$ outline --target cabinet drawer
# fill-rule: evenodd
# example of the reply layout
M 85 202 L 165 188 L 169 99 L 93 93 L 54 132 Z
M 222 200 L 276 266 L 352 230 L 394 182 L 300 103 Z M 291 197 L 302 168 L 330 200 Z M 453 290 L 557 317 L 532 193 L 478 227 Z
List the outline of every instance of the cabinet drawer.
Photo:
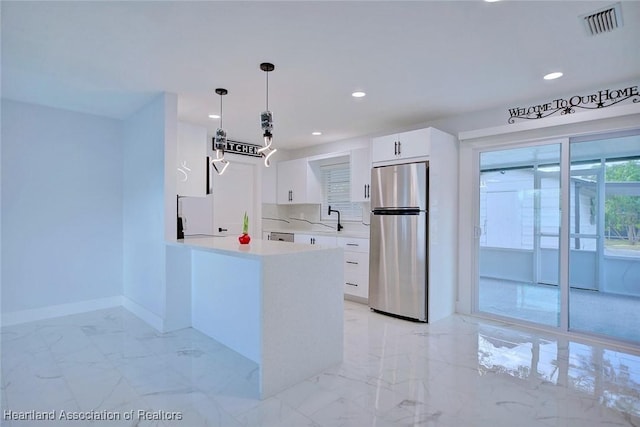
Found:
M 368 298 L 368 279 L 366 276 L 356 275 L 352 277 L 345 275 L 344 293 L 364 298 Z
M 356 252 L 346 252 L 345 250 L 344 255 L 345 263 L 344 267 L 345 275 L 352 273 L 359 274 L 363 274 L 368 273 L 369 255 L 368 253 Z
M 363 238 L 337 237 L 337 245 L 344 248 L 346 253 L 347 251 L 351 252 L 364 252 L 369 253 L 369 239 Z

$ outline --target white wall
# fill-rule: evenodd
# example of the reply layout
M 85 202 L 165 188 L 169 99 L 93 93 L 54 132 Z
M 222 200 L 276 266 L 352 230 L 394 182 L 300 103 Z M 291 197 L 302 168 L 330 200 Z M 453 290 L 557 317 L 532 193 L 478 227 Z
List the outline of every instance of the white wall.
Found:
M 122 138 L 120 122 L 116 120 L 6 100 L 2 100 L 2 306 L 3 316 L 22 311 L 118 296 L 122 293 Z
M 123 175 L 124 179 L 123 200 L 123 294 L 127 302 L 126 306 L 158 329 L 162 329 L 162 320 L 165 314 L 166 280 L 166 260 L 165 237 L 169 237 L 172 229 L 175 234 L 175 223 L 172 228 L 168 223 L 175 220 L 175 173 L 170 174 L 173 180 L 168 179 L 165 175 L 165 161 L 170 164 L 170 171 L 175 172 L 175 161 L 177 118 L 175 111 L 177 104 L 176 96 L 164 94 L 159 96 L 124 122 L 124 164 Z M 173 113 L 173 129 L 167 122 L 167 114 Z M 173 148 L 166 146 L 169 138 L 173 138 Z M 165 157 L 165 149 L 169 151 L 170 160 Z M 173 199 L 165 191 L 173 192 Z M 166 195 L 170 199 L 165 203 Z

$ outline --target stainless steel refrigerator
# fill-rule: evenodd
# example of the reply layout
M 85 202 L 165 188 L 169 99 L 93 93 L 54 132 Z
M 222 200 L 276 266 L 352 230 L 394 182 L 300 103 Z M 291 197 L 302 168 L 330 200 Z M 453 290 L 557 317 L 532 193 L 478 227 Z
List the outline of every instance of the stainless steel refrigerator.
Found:
M 371 195 L 370 256 L 370 271 L 369 304 L 372 309 L 385 313 L 426 322 L 427 318 L 428 255 L 427 250 L 428 208 L 428 161 L 408 164 L 378 167 L 372 168 Z

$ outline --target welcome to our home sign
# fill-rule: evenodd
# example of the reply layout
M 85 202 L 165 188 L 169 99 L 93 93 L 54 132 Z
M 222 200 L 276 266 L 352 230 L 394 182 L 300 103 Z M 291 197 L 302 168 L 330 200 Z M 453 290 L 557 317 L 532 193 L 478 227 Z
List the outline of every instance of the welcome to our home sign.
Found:
M 577 109 L 599 109 L 609 107 L 630 99 L 634 103 L 640 102 L 640 94 L 637 85 L 619 89 L 606 89 L 587 95 L 577 95 L 566 98 L 559 98 L 544 104 L 534 105 L 527 107 L 516 107 L 508 110 L 510 115 L 508 123 L 515 123 L 516 119 L 538 119 L 550 116 L 559 112 L 562 115 L 575 113 Z

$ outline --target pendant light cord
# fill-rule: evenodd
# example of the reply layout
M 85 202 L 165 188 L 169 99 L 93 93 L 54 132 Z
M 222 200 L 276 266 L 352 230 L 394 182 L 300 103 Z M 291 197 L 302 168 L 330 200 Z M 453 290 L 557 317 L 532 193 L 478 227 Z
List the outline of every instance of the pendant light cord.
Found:
M 268 112 L 269 108 L 269 87 L 268 78 L 269 72 L 266 72 L 266 109 Z
M 223 129 L 223 105 L 222 103 L 223 95 L 220 95 L 220 128 Z

